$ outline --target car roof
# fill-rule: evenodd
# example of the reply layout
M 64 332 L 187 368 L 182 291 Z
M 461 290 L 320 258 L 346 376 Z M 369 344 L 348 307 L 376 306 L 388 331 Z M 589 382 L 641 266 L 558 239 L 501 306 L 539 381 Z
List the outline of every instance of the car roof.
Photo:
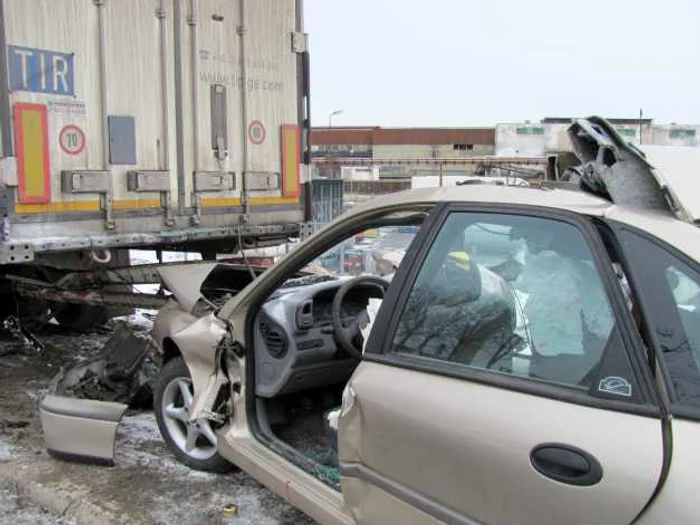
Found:
M 350 210 L 348 214 L 360 214 L 372 209 L 390 207 L 395 205 L 426 204 L 436 204 L 446 202 L 458 202 L 534 206 L 570 211 L 582 215 L 612 219 L 647 232 L 673 246 L 689 256 L 696 261 L 700 261 L 700 228 L 677 218 L 668 212 L 621 206 L 583 191 L 535 187 L 509 186 L 490 184 L 473 184 L 460 186 L 450 186 L 409 190 L 375 198 Z
M 581 191 L 574 191 L 555 189 L 548 189 L 536 187 L 508 186 L 483 183 L 458 186 L 450 186 L 409 190 L 377 197 L 352 209 L 347 213 L 354 214 L 361 214 L 369 209 L 389 207 L 393 205 L 428 204 L 435 204 L 443 202 L 455 202 L 539 206 L 572 211 L 577 213 L 595 216 L 604 216 L 606 212 L 613 204 L 609 201 L 602 199 Z

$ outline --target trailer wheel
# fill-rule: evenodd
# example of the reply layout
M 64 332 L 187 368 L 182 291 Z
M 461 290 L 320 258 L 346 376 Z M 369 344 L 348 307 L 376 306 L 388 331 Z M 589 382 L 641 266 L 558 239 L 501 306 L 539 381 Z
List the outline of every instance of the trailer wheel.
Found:
M 53 315 L 60 325 L 73 331 L 80 332 L 86 332 L 98 325 L 105 324 L 108 320 L 107 308 L 97 306 L 74 304 L 63 304 L 52 304 L 52 311 Z

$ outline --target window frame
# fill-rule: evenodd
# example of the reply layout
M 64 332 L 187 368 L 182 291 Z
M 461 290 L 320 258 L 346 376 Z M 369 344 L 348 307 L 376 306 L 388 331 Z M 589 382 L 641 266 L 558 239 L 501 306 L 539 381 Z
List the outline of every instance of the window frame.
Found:
M 658 418 L 662 415 L 659 398 L 655 389 L 639 338 L 633 336 L 634 324 L 601 238 L 591 221 L 574 212 L 537 206 L 512 204 L 448 203 L 443 204 L 437 212 L 435 219 L 418 243 L 414 243 L 404 260 L 411 261 L 410 265 L 402 265 L 394 278 L 384 302 L 393 308 L 381 308 L 374 326 L 386 326 L 386 330 L 373 330 L 366 346 L 363 360 L 370 362 L 485 384 L 495 387 L 581 405 Z M 563 385 L 537 381 L 527 378 L 464 366 L 456 366 L 452 363 L 389 352 L 406 302 L 421 269 L 433 245 L 447 218 L 452 213 L 488 213 L 518 215 L 560 221 L 568 224 L 580 231 L 590 251 L 608 297 L 622 345 L 630 364 L 630 372 L 634 377 L 640 392 L 640 402 L 593 397 L 589 392 L 582 392 Z
M 654 300 L 650 298 L 648 288 L 635 265 L 631 265 L 627 262 L 634 256 L 625 245 L 623 234 L 627 232 L 640 238 L 655 246 L 673 258 L 688 266 L 692 270 L 700 274 L 700 265 L 686 254 L 659 238 L 641 229 L 613 220 L 604 221 L 613 231 L 619 245 L 624 258 L 623 265 L 628 276 L 633 293 L 638 302 L 640 313 L 647 327 L 648 336 L 652 345 L 650 349 L 650 359 L 654 359 L 656 363 L 648 363 L 651 369 L 656 364 L 659 370 L 667 392 L 669 403 L 668 410 L 674 417 L 696 421 L 700 421 L 700 406 L 697 407 L 680 402 L 673 384 L 670 372 L 663 354 L 658 336 L 654 327 L 654 315 L 650 311 L 649 304 L 654 304 Z M 687 338 L 685 327 L 679 317 L 678 326 Z M 697 373 L 700 381 L 700 366 Z

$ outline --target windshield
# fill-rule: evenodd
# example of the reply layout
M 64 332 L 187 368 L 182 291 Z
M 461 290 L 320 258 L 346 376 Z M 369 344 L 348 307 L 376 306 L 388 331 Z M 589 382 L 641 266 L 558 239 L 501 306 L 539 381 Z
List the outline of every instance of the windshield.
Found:
M 387 275 L 393 273 L 400 263 L 408 248 L 418 232 L 419 226 L 390 226 L 366 230 L 338 244 L 312 261 L 309 267 L 320 267 L 335 276 L 356 276 L 364 274 Z

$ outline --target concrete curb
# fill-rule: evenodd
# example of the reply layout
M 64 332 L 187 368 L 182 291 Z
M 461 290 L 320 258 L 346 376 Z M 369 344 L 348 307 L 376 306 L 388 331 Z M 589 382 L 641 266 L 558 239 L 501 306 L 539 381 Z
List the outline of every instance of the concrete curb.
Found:
M 30 466 L 18 461 L 2 462 L 2 468 L 0 474 L 0 481 L 15 485 L 23 497 L 28 501 L 45 510 L 62 518 L 69 518 L 81 525 L 119 525 L 125 522 L 118 518 L 113 511 L 88 500 L 89 494 L 61 482 L 43 483 L 35 480 Z

